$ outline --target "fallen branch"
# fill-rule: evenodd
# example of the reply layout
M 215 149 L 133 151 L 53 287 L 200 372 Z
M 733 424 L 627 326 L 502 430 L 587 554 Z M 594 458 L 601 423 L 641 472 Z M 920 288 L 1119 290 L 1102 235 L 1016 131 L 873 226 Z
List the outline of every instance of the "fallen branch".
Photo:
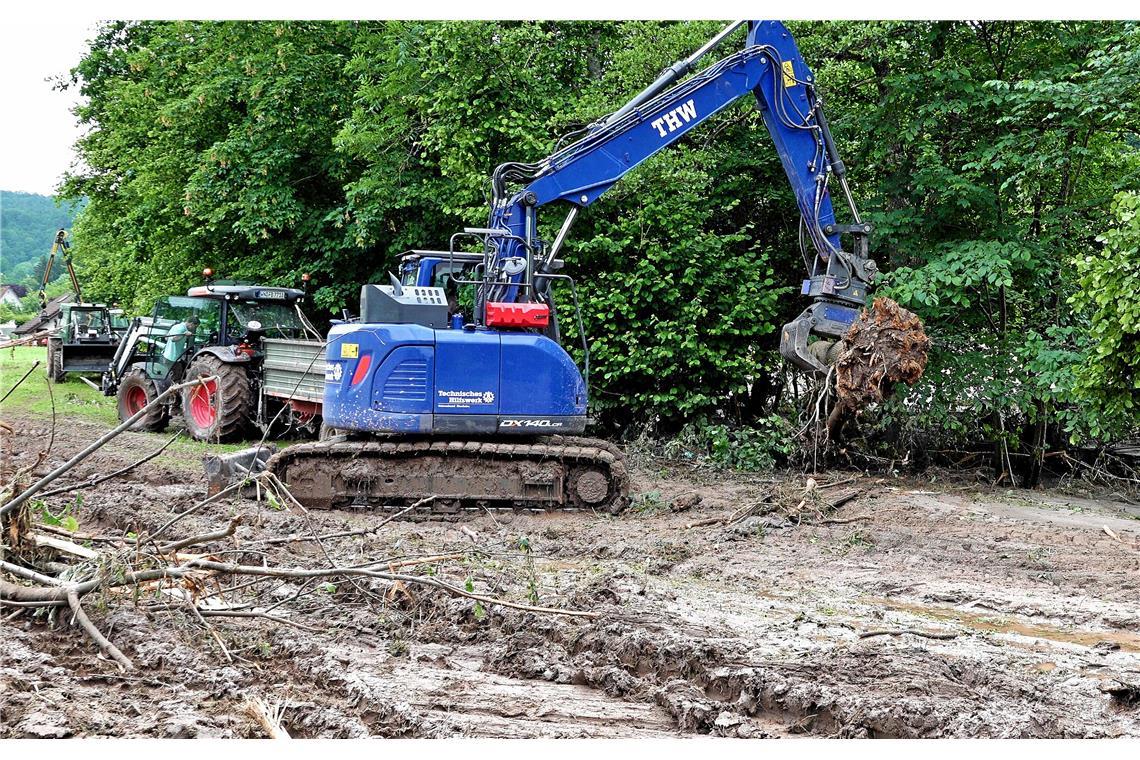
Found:
M 40 499 L 84 488 L 89 488 L 122 475 L 153 459 L 162 453 L 175 440 L 184 434 L 180 431 L 169 439 L 159 448 L 142 458 L 112 473 L 98 477 L 87 482 L 61 487 L 40 493 Z
M 7 503 L 0 507 L 0 517 L 13 511 L 60 476 L 73 468 L 97 450 L 129 428 L 143 416 L 153 406 L 162 402 L 174 392 L 195 385 L 218 379 L 214 376 L 199 378 L 183 383 L 170 386 L 132 416 L 67 461 L 16 496 Z
M 25 373 L 4 395 L 0 400 L 0 404 L 7 399 L 23 382 L 40 365 L 40 361 L 36 360 L 32 366 Z
M 243 521 L 241 515 L 232 518 L 227 528 L 217 531 L 187 538 L 161 546 L 159 549 L 160 553 L 167 554 L 187 547 L 219 540 L 232 536 L 235 531 L 237 526 Z
M 381 563 L 376 564 L 386 566 L 392 572 L 397 568 L 420 565 L 465 558 L 468 555 L 464 552 L 459 552 L 450 554 L 440 555 L 409 559 L 395 562 Z
M 373 527 L 316 536 L 305 536 L 298 534 L 281 537 L 272 537 L 259 542 L 263 544 L 279 544 L 299 542 L 319 542 L 324 540 L 347 537 L 370 535 L 375 533 L 382 527 L 408 512 L 434 500 L 436 496 L 429 496 L 414 503 L 391 515 Z
M 102 634 L 86 615 L 80 604 L 79 597 L 73 586 L 67 589 L 67 601 L 74 614 L 75 619 L 87 634 L 99 647 L 104 654 L 110 656 L 124 671 L 133 669 L 133 663 L 111 642 Z
M 246 710 L 261 726 L 271 738 L 276 739 L 289 740 L 290 736 L 281 724 L 281 720 L 285 709 L 284 703 L 279 703 L 275 709 L 271 710 L 267 704 L 259 698 L 248 698 L 245 706 Z
M 0 560 L 0 570 L 2 570 L 26 579 L 49 585 L 62 585 L 60 581 L 52 577 L 46 576 L 24 567 L 4 561 Z
M 214 627 L 209 622 L 205 620 L 199 609 L 192 603 L 187 605 L 210 634 L 217 644 L 228 662 L 233 663 L 233 657 Z
M 50 336 L 50 332 L 45 330 L 33 334 L 27 337 L 18 339 L 13 339 L 0 343 L 0 349 L 6 349 L 26 345 L 33 344 Z
M 822 525 L 838 525 L 873 519 L 872 515 L 859 515 L 848 518 L 832 518 L 821 520 L 813 524 Z
M 472 599 L 483 603 L 503 606 L 528 611 L 577 617 L 598 618 L 600 613 L 578 610 L 572 610 L 526 605 L 471 592 L 436 578 L 427 576 L 414 576 L 376 571 L 366 568 L 335 567 L 324 569 L 294 568 L 281 568 L 233 564 L 204 559 L 195 559 L 174 570 L 188 571 L 197 568 L 211 570 L 225 574 L 259 575 L 269 577 L 305 578 L 341 576 L 363 576 L 392 581 L 399 581 L 438 588 L 454 595 Z
M 36 534 L 31 534 L 30 537 L 36 546 L 50 548 L 55 550 L 61 552 L 85 559 L 94 559 L 98 557 L 98 553 L 93 550 L 75 543 L 69 540 L 52 536 Z
M 899 629 L 897 630 L 879 630 L 863 632 L 859 634 L 859 639 L 865 639 L 873 637 L 888 635 L 892 636 L 907 635 L 911 635 L 930 639 L 943 640 L 949 640 L 957 637 L 958 633 L 944 633 L 928 632 L 911 629 Z
M 255 476 L 249 481 L 235 483 L 213 495 L 195 504 L 173 517 L 149 536 L 152 539 L 156 538 L 165 532 L 176 523 L 207 505 L 216 501 L 236 490 L 240 490 L 247 482 L 252 482 L 257 481 L 269 473 L 262 473 Z
M 251 610 L 237 610 L 202 608 L 194 608 L 199 615 L 207 617 L 262 618 L 310 632 L 323 633 L 323 629 L 304 624 L 263 611 Z

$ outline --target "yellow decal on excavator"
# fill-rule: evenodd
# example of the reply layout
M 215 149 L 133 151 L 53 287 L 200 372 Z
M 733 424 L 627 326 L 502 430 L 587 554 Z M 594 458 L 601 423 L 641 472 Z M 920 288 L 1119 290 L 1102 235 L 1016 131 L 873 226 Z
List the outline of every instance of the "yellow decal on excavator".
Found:
M 359 344 L 353 343 L 342 343 L 341 348 L 340 357 L 343 359 L 358 358 L 359 354 Z
M 788 88 L 792 87 L 797 83 L 796 81 L 793 64 L 792 60 L 786 60 L 782 62 L 783 78 L 783 87 Z

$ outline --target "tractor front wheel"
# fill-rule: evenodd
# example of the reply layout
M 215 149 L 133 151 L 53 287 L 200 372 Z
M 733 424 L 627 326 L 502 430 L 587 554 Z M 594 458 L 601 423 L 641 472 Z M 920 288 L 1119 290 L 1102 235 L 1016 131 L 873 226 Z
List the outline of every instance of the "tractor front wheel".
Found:
M 141 369 L 137 368 L 127 371 L 117 388 L 118 419 L 123 423 L 151 403 L 159 394 L 154 381 Z M 169 407 L 164 403 L 159 405 L 151 406 L 143 416 L 131 426 L 132 430 L 151 432 L 160 432 L 166 428 L 169 420 Z
M 47 347 L 48 359 L 47 373 L 50 380 L 57 383 L 65 380 L 66 374 L 63 369 L 63 354 L 61 341 L 55 339 L 49 338 Z
M 182 412 L 187 429 L 195 440 L 221 442 L 239 440 L 248 429 L 253 409 L 253 400 L 249 377 L 244 365 L 227 363 L 212 354 L 204 354 L 192 362 L 182 382 L 203 378 L 202 382 L 187 387 L 182 390 Z

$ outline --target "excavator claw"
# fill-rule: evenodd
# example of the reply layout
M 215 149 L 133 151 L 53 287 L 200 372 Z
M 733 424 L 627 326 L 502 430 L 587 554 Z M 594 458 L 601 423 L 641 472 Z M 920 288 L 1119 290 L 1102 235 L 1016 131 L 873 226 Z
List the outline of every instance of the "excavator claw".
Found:
M 805 372 L 823 374 L 827 373 L 827 367 L 820 362 L 809 350 L 808 339 L 811 333 L 812 324 L 809 310 L 804 310 L 797 318 L 786 324 L 782 329 L 779 353 L 788 361 Z
M 843 338 L 859 315 L 859 311 L 850 306 L 820 299 L 806 309 L 795 319 L 783 326 L 779 349 L 780 355 L 799 368 L 809 373 L 825 375 L 838 357 Z M 809 339 L 814 334 L 824 339 L 810 344 Z

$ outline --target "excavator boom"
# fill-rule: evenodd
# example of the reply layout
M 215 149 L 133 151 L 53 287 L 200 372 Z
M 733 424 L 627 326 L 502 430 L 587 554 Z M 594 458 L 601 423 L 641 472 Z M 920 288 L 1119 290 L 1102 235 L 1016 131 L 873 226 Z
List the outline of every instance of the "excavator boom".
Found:
M 576 217 L 630 171 L 742 97 L 754 95 L 792 188 L 812 250 L 802 291 L 813 303 L 784 332 L 781 352 L 801 368 L 823 372 L 824 366 L 806 344 L 810 334 L 836 339 L 848 329 L 864 304 L 876 269 L 866 255 L 869 226 L 859 221 L 811 74 L 786 28 L 776 21 L 750 21 L 744 48 L 685 79 L 700 58 L 746 23 L 732 24 L 690 57 L 669 67 L 655 82 L 616 111 L 587 128 L 577 140 L 536 163 L 505 163 L 494 171 L 488 224 L 453 235 L 448 252 L 410 252 L 404 263 L 405 280 L 362 287 L 360 320 L 333 324 L 327 343 L 323 418 L 332 438 L 282 451 L 267 464 L 308 507 L 425 505 L 433 512 L 510 508 L 620 511 L 628 502 L 628 478 L 620 451 L 605 442 L 575 437 L 587 427 L 588 346 L 583 335 L 584 367 L 578 368 L 561 344 L 552 285 L 567 285 L 576 306 L 576 287 L 556 257 Z M 553 243 L 538 236 L 538 212 L 557 201 L 571 208 Z M 837 224 L 830 194 L 835 184 L 843 191 L 856 222 Z M 468 314 L 445 286 L 473 285 L 474 305 Z M 479 240 L 483 253 L 457 250 L 457 240 Z M 855 242 L 850 252 L 840 247 L 844 233 Z

